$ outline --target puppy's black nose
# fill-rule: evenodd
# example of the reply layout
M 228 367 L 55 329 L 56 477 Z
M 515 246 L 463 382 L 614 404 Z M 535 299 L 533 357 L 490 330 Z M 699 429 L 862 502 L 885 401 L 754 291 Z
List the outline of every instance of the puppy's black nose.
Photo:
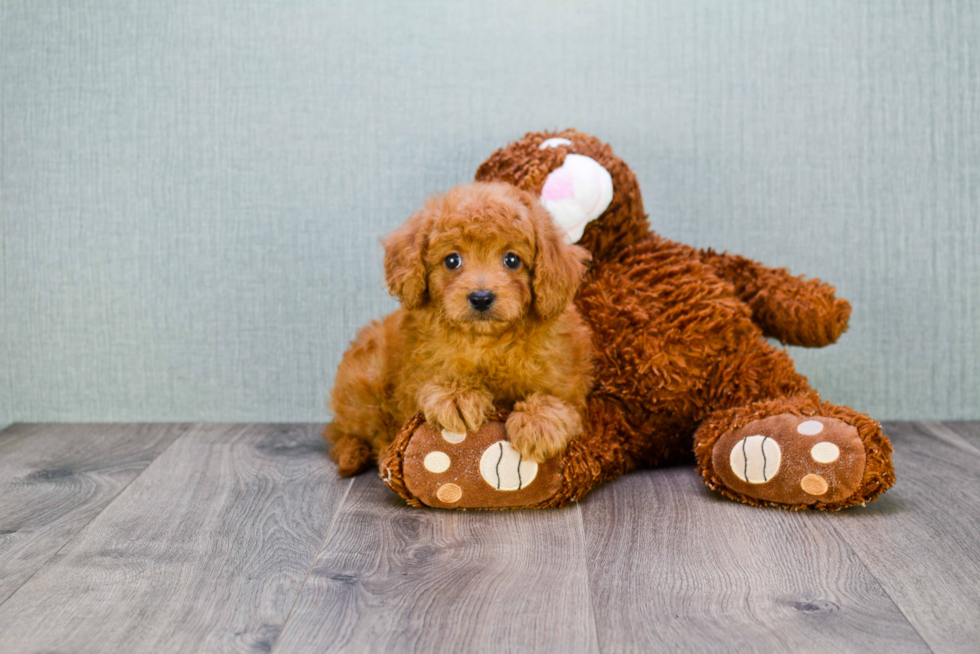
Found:
M 469 304 L 476 310 L 482 312 L 487 310 L 491 307 L 495 300 L 495 296 L 493 292 L 485 290 L 478 290 L 470 293 L 468 297 Z

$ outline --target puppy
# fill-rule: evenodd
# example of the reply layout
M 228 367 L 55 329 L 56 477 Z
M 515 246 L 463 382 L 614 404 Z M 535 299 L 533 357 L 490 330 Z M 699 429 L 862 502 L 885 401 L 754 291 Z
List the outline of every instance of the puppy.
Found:
M 539 462 L 563 452 L 569 442 L 582 432 L 582 415 L 593 380 L 591 334 L 572 303 L 591 256 L 585 249 L 564 242 L 550 215 L 532 195 L 505 183 L 471 183 L 431 199 L 401 227 L 384 239 L 386 283 L 403 308 L 361 329 L 340 363 L 329 403 L 335 420 L 323 436 L 333 443 L 331 453 L 344 477 L 365 470 L 391 443 L 402 424 L 421 409 L 430 426 L 455 432 L 477 431 L 496 406 L 511 411 L 505 425 L 509 442 L 526 457 Z

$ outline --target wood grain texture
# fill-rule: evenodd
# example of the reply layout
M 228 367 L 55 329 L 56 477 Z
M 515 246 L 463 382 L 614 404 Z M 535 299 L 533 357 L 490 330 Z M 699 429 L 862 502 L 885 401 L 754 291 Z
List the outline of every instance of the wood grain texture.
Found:
M 0 606 L 0 652 L 42 652 L 69 649 L 74 652 L 174 652 L 267 651 L 280 631 L 350 481 L 339 479 L 326 460 L 316 426 L 209 426 L 199 426 L 182 436 L 110 505 L 66 546 L 59 559 L 44 568 Z
M 710 493 L 689 467 L 636 472 L 600 488 L 582 504 L 557 511 L 468 513 L 408 508 L 372 475 L 341 481 L 325 456 L 316 426 L 222 425 L 17 425 L 0 434 L 0 580 L 14 589 L 0 606 L 0 652 L 342 651 L 431 652 L 829 651 L 974 652 L 980 639 L 980 510 L 980 423 L 899 423 L 884 426 L 895 443 L 899 483 L 876 503 L 835 514 L 794 513 L 743 506 Z
M 980 647 L 980 451 L 975 440 L 962 439 L 956 432 L 976 434 L 976 424 L 892 423 L 883 427 L 895 444 L 896 486 L 864 511 L 846 512 L 833 526 L 840 540 L 850 545 L 934 651 L 939 652 L 976 652 Z
M 183 425 L 16 425 L 0 433 L 0 605 L 51 558 L 102 510 L 167 447 L 188 428 Z
M 509 512 L 461 512 L 408 508 L 373 476 L 358 476 L 274 651 L 278 654 L 309 651 L 342 652 L 565 652 L 598 652 L 587 576 L 579 510 L 576 506 L 561 510 Z
M 945 422 L 943 423 L 932 422 L 928 423 L 930 433 L 936 433 L 936 428 L 942 427 L 951 430 L 960 437 L 972 445 L 980 449 L 980 422 Z
M 969 455 L 980 456 L 980 422 L 925 422 L 920 424 L 921 428 L 928 432 L 930 436 L 936 437 L 955 449 L 961 450 Z M 896 427 L 900 430 L 901 426 Z
M 708 652 L 853 652 L 886 651 L 925 652 L 929 650 L 861 561 L 829 527 L 837 514 L 797 513 L 751 507 L 725 500 L 706 489 L 691 468 L 677 468 L 634 473 L 594 492 L 582 505 L 598 634 L 609 652 L 689 651 Z

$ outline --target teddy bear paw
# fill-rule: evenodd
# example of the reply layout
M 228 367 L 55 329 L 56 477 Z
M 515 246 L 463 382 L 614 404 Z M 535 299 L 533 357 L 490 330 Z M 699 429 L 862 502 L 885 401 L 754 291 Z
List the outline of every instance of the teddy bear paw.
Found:
M 831 504 L 845 500 L 860 488 L 866 464 L 866 453 L 856 428 L 838 419 L 819 416 L 799 416 L 792 414 L 780 414 L 751 422 L 739 429 L 728 431 L 715 443 L 712 453 L 712 466 L 715 473 L 730 490 L 759 500 L 789 505 Z
M 419 425 L 405 447 L 402 471 L 405 487 L 409 494 L 425 505 L 443 508 L 499 509 L 504 508 L 522 508 L 542 505 L 559 491 L 563 467 L 557 457 L 539 463 L 525 457 L 508 442 L 504 422 L 490 420 L 475 432 L 456 432 L 444 429 L 439 430 L 426 423 Z

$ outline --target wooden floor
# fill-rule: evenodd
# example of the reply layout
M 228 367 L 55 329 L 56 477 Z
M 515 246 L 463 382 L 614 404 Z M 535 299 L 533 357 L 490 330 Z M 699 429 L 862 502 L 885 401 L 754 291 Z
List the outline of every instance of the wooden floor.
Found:
M 510 512 L 457 512 L 408 508 L 372 474 L 342 481 L 324 454 L 316 425 L 15 425 L 0 433 L 0 652 L 467 652 L 699 652 L 980 652 L 980 423 L 886 423 L 896 448 L 897 486 L 876 503 L 834 514 L 757 509 L 723 499 L 705 488 L 690 467 L 637 472 L 602 487 L 580 504 L 561 510 Z

